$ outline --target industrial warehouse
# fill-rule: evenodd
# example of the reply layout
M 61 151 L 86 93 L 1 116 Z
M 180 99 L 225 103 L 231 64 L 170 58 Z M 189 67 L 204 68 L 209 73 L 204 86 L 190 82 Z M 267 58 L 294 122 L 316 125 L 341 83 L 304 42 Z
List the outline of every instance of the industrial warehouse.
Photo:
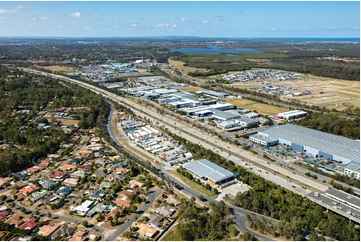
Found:
M 223 184 L 227 182 L 232 181 L 234 178 L 234 174 L 231 172 L 205 159 L 199 159 L 201 160 L 196 160 L 184 165 L 183 167 L 195 175 L 203 179 L 208 180 L 209 183 L 214 184 Z
M 359 156 L 360 154 L 360 143 L 357 141 L 343 137 L 291 124 L 286 124 L 273 127 L 258 133 L 258 134 L 250 136 L 250 140 L 255 143 L 267 146 L 275 145 L 276 142 L 282 144 L 290 146 L 294 150 L 300 152 L 304 152 L 317 158 L 327 159 L 341 163 L 347 167 L 353 169 L 353 172 L 357 178 L 360 172 L 359 168 L 360 160 Z M 347 170 L 348 174 L 351 172 L 348 168 Z

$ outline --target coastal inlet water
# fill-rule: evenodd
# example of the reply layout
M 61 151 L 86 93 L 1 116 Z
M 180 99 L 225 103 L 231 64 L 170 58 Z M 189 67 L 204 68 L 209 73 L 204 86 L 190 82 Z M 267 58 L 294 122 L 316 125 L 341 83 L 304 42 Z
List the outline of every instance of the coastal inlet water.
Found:
M 225 54 L 230 56 L 234 56 L 236 54 L 256 53 L 260 53 L 264 51 L 248 48 L 221 48 L 216 45 L 211 45 L 213 46 L 208 46 L 205 48 L 177 48 L 171 49 L 172 52 L 176 52 L 176 51 L 184 53 L 195 53 L 214 54 Z

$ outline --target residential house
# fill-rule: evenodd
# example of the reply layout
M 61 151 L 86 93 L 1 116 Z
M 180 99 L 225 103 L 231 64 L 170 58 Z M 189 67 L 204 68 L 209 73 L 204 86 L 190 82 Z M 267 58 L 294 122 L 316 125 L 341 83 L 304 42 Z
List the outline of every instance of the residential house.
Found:
M 116 199 L 115 202 L 117 205 L 122 206 L 126 208 L 130 208 L 132 204 L 131 205 L 131 200 L 127 199 L 122 200 L 120 199 Z
M 70 175 L 70 177 L 75 178 L 80 178 L 78 177 L 83 178 L 85 177 L 85 171 L 76 171 Z
M 119 211 L 120 215 L 122 211 L 120 208 L 116 207 L 114 207 L 105 217 L 106 221 L 108 218 L 114 218 Z
M 101 138 L 100 140 L 100 137 L 92 137 L 90 140 L 91 143 L 96 142 L 94 143 L 100 142 Z
M 106 165 L 105 160 L 103 159 L 97 159 L 95 162 L 95 164 L 99 165 L 103 167 Z
M 27 169 L 26 170 L 27 173 L 32 174 L 36 173 L 42 170 L 43 168 L 38 166 L 35 166 L 31 167 Z
M 166 217 L 171 217 L 175 211 L 175 210 L 168 207 L 163 206 L 162 208 L 159 208 L 154 211 L 158 214 L 160 214 Z
M 73 188 L 69 186 L 63 186 L 59 188 L 56 192 L 57 193 L 60 195 L 65 196 L 69 195 L 73 190 Z
M 162 224 L 162 222 L 164 218 L 160 215 L 151 214 L 149 218 L 151 219 L 148 221 L 148 225 L 151 227 L 156 228 L 160 228 Z
M 35 218 L 32 218 L 30 219 L 20 226 L 19 225 L 19 229 L 27 230 L 31 230 L 35 228 L 37 224 L 37 222 Z
M 103 197 L 104 199 L 107 193 L 104 191 L 95 190 L 90 196 L 89 198 L 93 200 L 97 200 L 99 201 L 103 199 Z
M 51 225 L 45 225 L 39 228 L 39 234 L 43 236 L 47 237 L 54 233 L 54 231 L 58 229 L 61 226 L 58 222 L 57 224 Z
M 0 221 L 2 221 L 6 219 L 8 217 L 9 213 L 9 212 L 5 210 L 6 211 L 1 211 L 0 214 Z
M 28 178 L 29 178 L 29 174 L 25 171 L 21 171 L 19 172 L 11 174 L 18 180 L 24 181 L 25 180 Z
M 173 195 L 169 195 L 167 199 L 165 200 L 168 204 L 172 205 L 177 206 L 181 204 L 181 202 L 176 199 Z
M 129 196 L 133 195 L 137 195 L 140 193 L 138 191 L 134 190 L 124 190 L 119 193 L 122 195 Z
M 85 216 L 87 213 L 95 203 L 96 202 L 89 200 L 84 201 L 81 205 L 80 205 L 74 208 L 75 207 L 71 207 L 70 210 L 75 212 L 81 216 Z
M 91 170 L 92 166 L 92 165 L 87 163 L 87 164 L 80 165 L 78 168 L 78 170 Z
M 145 185 L 143 183 L 135 180 L 131 180 L 130 182 L 129 180 L 129 187 L 134 188 L 138 187 L 142 187 Z
M 110 188 L 112 184 L 111 182 L 107 182 L 103 181 L 101 182 L 99 188 L 100 186 L 100 189 L 106 188 Z
M 79 151 L 79 155 L 83 158 L 88 158 L 91 154 L 91 152 L 89 151 L 82 150 L 84 151 Z
M 97 213 L 101 213 L 106 210 L 107 206 L 102 203 L 99 203 L 95 205 L 91 210 L 87 212 L 86 216 L 88 217 L 92 217 Z
M 1 178 L 0 176 L 0 187 L 4 187 L 8 185 L 9 185 L 9 184 L 12 179 L 9 177 Z
M 87 233 L 83 231 L 79 231 L 73 235 L 68 241 L 82 241 L 86 240 L 86 237 Z
M 79 164 L 81 162 L 82 158 L 83 157 L 75 157 L 71 158 L 69 162 L 73 164 Z
M 119 167 L 115 169 L 116 174 L 118 175 L 122 175 L 128 172 L 128 169 L 126 168 Z
M 55 172 L 53 173 L 48 175 L 49 178 L 52 179 L 60 180 L 61 179 L 65 177 L 63 176 L 67 175 L 63 172 Z
M 159 231 L 158 230 L 158 229 L 150 227 L 148 224 L 140 224 L 138 225 L 139 229 L 137 232 L 140 234 L 138 235 L 144 238 L 145 237 L 154 238 Z
M 74 170 L 76 167 L 76 165 L 72 164 L 65 163 L 63 164 L 59 167 L 59 170 L 66 171 Z
M 43 161 L 42 161 L 39 165 L 43 167 L 48 167 L 50 165 L 50 161 L 51 160 L 47 159 Z
M 75 230 L 75 228 L 67 225 L 65 224 L 63 224 L 60 228 L 55 231 L 50 235 L 51 239 L 53 239 L 53 241 L 56 237 L 65 236 L 63 235 L 68 236 L 69 236 L 73 234 Z
M 50 194 L 50 191 L 42 190 L 44 191 L 34 192 L 32 195 L 31 201 L 34 202 L 35 202 Z
M 60 157 L 60 155 L 58 154 L 51 154 L 47 156 L 52 159 L 56 159 Z
M 31 193 L 39 189 L 39 187 L 34 184 L 29 184 L 31 185 L 28 185 L 22 188 L 18 191 L 18 195 L 22 195 L 26 196 Z
M 42 187 L 43 185 L 43 188 L 48 189 L 49 189 L 55 185 L 56 184 L 53 180 L 47 179 L 48 180 L 42 181 L 39 182 Z
M 24 219 L 20 218 L 20 215 L 13 215 L 13 216 L 9 218 L 6 222 L 8 224 L 16 226 L 14 227 L 18 227 L 25 222 L 22 220 Z
M 68 178 L 64 180 L 63 183 L 63 184 L 67 186 L 71 186 L 73 187 L 77 185 L 78 183 L 78 179 L 76 178 Z

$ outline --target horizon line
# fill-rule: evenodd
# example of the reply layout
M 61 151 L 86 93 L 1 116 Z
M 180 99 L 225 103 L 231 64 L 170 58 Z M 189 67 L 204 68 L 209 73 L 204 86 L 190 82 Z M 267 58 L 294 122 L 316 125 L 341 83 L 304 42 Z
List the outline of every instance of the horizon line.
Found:
M 360 39 L 360 35 L 359 37 L 290 37 L 292 36 L 286 37 L 269 37 L 265 36 L 259 37 L 225 37 L 203 36 L 178 35 L 170 36 L 160 35 L 158 36 L 0 36 L 0 38 L 83 38 L 87 39 L 96 38 L 197 38 L 228 39 Z

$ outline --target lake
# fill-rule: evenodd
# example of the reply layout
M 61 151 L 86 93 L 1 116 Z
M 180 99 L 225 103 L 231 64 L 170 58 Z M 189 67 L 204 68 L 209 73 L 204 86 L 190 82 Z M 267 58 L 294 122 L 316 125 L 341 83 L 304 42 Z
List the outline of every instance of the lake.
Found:
M 195 53 L 214 54 L 227 54 L 230 56 L 232 56 L 236 54 L 257 53 L 260 53 L 264 51 L 248 48 L 221 48 L 216 45 L 211 45 L 213 46 L 208 46 L 205 48 L 175 48 L 170 50 L 173 52 L 174 52 L 178 51 L 184 53 Z

